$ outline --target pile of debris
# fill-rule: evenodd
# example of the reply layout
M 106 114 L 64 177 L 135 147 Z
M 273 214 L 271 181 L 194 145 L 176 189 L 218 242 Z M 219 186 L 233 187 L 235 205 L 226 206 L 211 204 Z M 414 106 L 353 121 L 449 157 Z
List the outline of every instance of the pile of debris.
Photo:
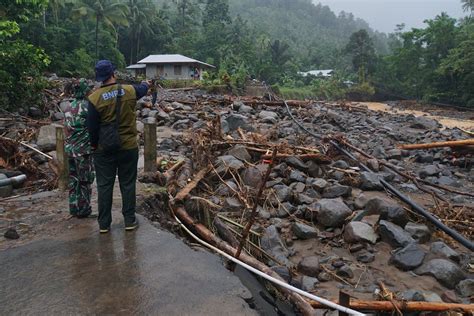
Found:
M 232 246 L 245 234 L 244 229 L 254 208 L 259 211 L 244 250 L 267 264 L 286 281 L 302 289 L 325 297 L 336 298 L 341 289 L 360 299 L 379 298 L 388 291 L 393 293 L 392 298 L 411 301 L 430 301 L 468 303 L 474 294 L 473 253 L 460 246 L 402 203 L 388 195 L 380 179 L 392 184 L 468 238 L 473 237 L 472 218 L 474 213 L 472 155 L 460 155 L 449 148 L 415 151 L 400 150 L 398 144 L 468 139 L 468 135 L 457 129 L 442 129 L 438 122 L 429 118 L 375 112 L 349 104 L 290 102 L 292 112 L 303 127 L 322 139 L 337 141 L 359 151 L 352 153 L 369 166 L 372 172 L 362 171 L 356 162 L 340 154 L 328 143 L 302 132 L 296 122 L 290 118 L 283 102 L 258 99 L 234 99 L 198 91 L 192 94 L 168 93 L 156 109 L 150 109 L 145 98 L 138 114 L 143 122 L 156 122 L 174 138 L 159 137 L 158 154 L 169 159 L 186 159 L 186 163 L 175 173 L 181 181 L 173 182 L 168 193 L 184 200 L 184 209 L 194 218 L 204 224 Z M 166 218 L 167 213 L 149 209 L 145 212 L 155 220 Z M 268 182 L 262 183 L 268 166 L 271 166 Z M 194 185 L 184 193 L 179 190 L 186 186 L 186 180 Z M 264 187 L 263 194 L 258 195 L 260 186 Z

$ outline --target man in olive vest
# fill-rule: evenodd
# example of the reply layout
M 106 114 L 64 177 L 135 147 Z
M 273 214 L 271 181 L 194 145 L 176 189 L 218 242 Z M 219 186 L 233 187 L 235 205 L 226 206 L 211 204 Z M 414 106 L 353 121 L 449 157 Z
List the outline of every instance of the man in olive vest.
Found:
M 115 68 L 109 60 L 99 60 L 95 67 L 96 81 L 102 82 L 102 86 L 88 96 L 89 104 L 88 108 L 87 125 L 90 133 L 91 145 L 94 150 L 94 162 L 96 173 L 98 197 L 98 218 L 100 233 L 108 233 L 112 222 L 112 216 L 111 212 L 114 183 L 117 173 L 122 197 L 122 212 L 124 217 L 125 227 L 127 231 L 135 230 L 139 225 L 135 215 L 136 201 L 136 186 L 138 155 L 136 116 L 136 101 L 146 95 L 149 87 L 149 83 L 143 83 L 139 85 L 122 85 L 117 83 L 115 75 Z M 117 121 L 118 123 L 118 132 L 120 140 L 120 149 L 114 152 L 107 152 L 100 144 L 104 144 L 105 139 L 100 139 L 100 128 Z M 116 117 L 118 104 L 120 104 L 120 108 L 118 118 Z

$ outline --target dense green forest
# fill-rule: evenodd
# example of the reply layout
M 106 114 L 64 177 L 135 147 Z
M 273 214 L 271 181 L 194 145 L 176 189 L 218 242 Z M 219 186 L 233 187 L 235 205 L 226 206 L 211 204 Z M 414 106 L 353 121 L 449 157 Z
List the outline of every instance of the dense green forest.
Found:
M 120 69 L 152 53 L 179 53 L 217 65 L 217 71 L 209 75 L 209 82 L 218 84 L 229 80 L 234 87 L 241 87 L 247 78 L 257 78 L 273 85 L 286 95 L 338 98 L 354 95 L 369 97 L 377 91 L 395 95 L 454 104 L 474 106 L 474 22 L 470 16 L 459 21 L 443 14 L 426 21 L 425 28 L 407 30 L 402 25 L 390 35 L 373 31 L 365 21 L 343 12 L 337 15 L 326 6 L 314 4 L 309 0 L 32 0 L 0 0 L 0 106 L 14 107 L 39 102 L 39 91 L 48 83 L 40 77 L 46 72 L 56 73 L 60 76 L 92 76 L 94 61 L 105 58 L 112 60 Z M 298 71 L 334 68 L 336 73 L 331 79 L 303 78 L 297 75 Z M 464 0 L 459 4 L 464 6 L 467 14 L 472 14 L 473 0 Z M 356 83 L 349 88 L 346 84 L 348 80 Z

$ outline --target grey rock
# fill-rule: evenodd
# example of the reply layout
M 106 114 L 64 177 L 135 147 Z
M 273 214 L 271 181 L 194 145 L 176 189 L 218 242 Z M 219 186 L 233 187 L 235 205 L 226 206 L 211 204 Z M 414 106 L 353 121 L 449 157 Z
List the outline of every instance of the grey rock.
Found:
M 281 263 L 290 268 L 292 265 L 288 259 L 289 252 L 281 238 L 279 234 L 275 225 L 272 225 L 266 228 L 261 240 L 261 245 L 263 249 L 271 254 L 277 260 Z M 277 263 L 271 263 L 271 265 L 275 265 Z
M 254 166 L 251 166 L 242 171 L 241 177 L 244 184 L 255 189 L 259 188 L 263 179 L 263 174 L 259 168 Z
M 416 156 L 415 161 L 421 163 L 431 163 L 434 161 L 434 157 L 432 154 L 424 152 L 420 153 L 419 152 Z
M 43 114 L 41 110 L 38 107 L 34 106 L 30 106 L 28 110 L 28 115 L 33 118 L 40 118 Z
M 148 108 L 143 108 L 141 111 L 142 118 L 143 117 L 148 117 L 150 112 L 152 111 Z
M 319 192 L 321 192 L 325 189 L 328 184 L 329 183 L 325 180 L 320 178 L 316 178 L 318 179 L 314 179 L 311 183 L 311 186 L 317 190 Z
M 291 197 L 291 189 L 287 186 L 283 184 L 278 184 L 280 185 L 275 185 L 273 188 L 279 201 L 282 202 L 288 201 Z
M 278 122 L 278 114 L 274 112 L 270 111 L 264 111 L 266 110 L 259 112 L 259 117 L 262 121 L 263 123 L 267 123 L 274 124 Z
M 136 121 L 137 132 L 138 131 L 141 135 L 144 131 L 144 124 L 140 121 Z
M 456 285 L 466 278 L 463 272 L 457 265 L 450 261 L 445 259 L 432 259 L 424 264 L 415 271 L 416 274 L 421 275 L 430 275 L 436 278 L 441 284 L 450 289 L 454 289 Z
M 383 241 L 389 243 L 392 247 L 396 248 L 403 247 L 411 243 L 414 243 L 415 241 L 408 232 L 404 230 L 399 226 L 385 220 L 381 220 L 379 224 L 379 233 Z
M 398 268 L 402 270 L 406 271 L 414 269 L 418 267 L 422 264 L 426 254 L 424 250 L 415 243 L 411 243 L 406 246 L 405 247 L 394 252 L 389 261 Z
M 438 122 L 432 119 L 419 116 L 421 117 L 415 117 L 411 119 L 411 123 L 410 127 L 412 128 L 419 129 L 434 130 L 438 128 L 439 124 Z
M 402 151 L 399 149 L 394 148 L 396 149 L 392 149 L 388 151 L 387 152 L 387 158 L 390 159 L 400 160 L 402 157 Z
M 321 199 L 317 204 L 319 208 L 319 211 L 317 215 L 317 219 L 319 223 L 326 227 L 338 227 L 342 226 L 346 218 L 352 214 L 352 212 L 348 206 L 340 199 Z
M 467 280 L 460 281 L 456 287 L 456 289 L 462 297 L 472 297 L 474 294 L 474 279 L 465 279 Z
M 436 176 L 439 174 L 440 170 L 437 166 L 433 165 L 427 165 L 429 166 L 424 166 L 418 173 L 421 178 L 424 178 L 432 176 Z
M 275 266 L 270 268 L 272 270 L 278 274 L 281 277 L 288 283 L 290 283 L 292 279 L 292 277 L 291 273 L 288 268 L 289 267 L 283 266 Z
M 440 241 L 436 241 L 431 244 L 430 250 L 433 254 L 440 255 L 447 258 L 457 262 L 461 261 L 460 260 L 460 254 L 444 243 L 444 242 Z
M 352 188 L 348 186 L 345 186 L 337 184 L 325 188 L 323 192 L 323 198 L 329 198 L 346 197 L 350 196 L 352 191 Z
M 251 161 L 252 158 L 251 157 L 245 146 L 241 145 L 236 145 L 227 152 L 227 154 L 233 156 L 238 159 L 242 161 Z
M 307 256 L 309 257 L 304 257 L 298 264 L 298 271 L 308 276 L 317 277 L 320 271 L 320 269 L 319 258 L 315 256 Z
M 160 109 L 160 110 L 157 111 L 156 118 L 162 121 L 168 121 L 170 119 L 170 115 L 164 111 Z
M 466 200 L 462 195 L 457 195 L 455 196 L 450 200 L 454 203 L 459 204 L 464 204 Z
M 36 143 L 40 150 L 46 152 L 52 151 L 56 149 L 56 126 L 60 126 L 58 125 L 50 124 L 52 125 L 45 125 L 40 128 L 37 139 Z
M 237 198 L 231 197 L 227 197 L 224 201 L 223 210 L 227 212 L 240 212 L 244 210 L 244 206 L 242 204 Z
M 380 179 L 378 175 L 374 173 L 365 171 L 360 174 L 360 179 L 361 183 L 360 188 L 363 190 L 368 190 L 366 191 L 375 190 L 383 190 L 384 188 L 382 184 L 380 183 Z
M 333 167 L 341 169 L 346 169 L 350 168 L 350 166 L 346 161 L 342 160 L 339 160 L 335 162 L 332 165 Z
M 374 261 L 375 259 L 375 255 L 372 253 L 368 251 L 364 251 L 357 255 L 357 259 L 359 262 L 366 263 L 370 263 Z
M 459 186 L 459 185 L 457 181 L 451 177 L 447 176 L 442 176 L 437 179 L 437 184 L 445 186 L 452 186 L 456 187 Z
M 292 226 L 293 232 L 296 237 L 303 240 L 309 239 L 317 237 L 319 232 L 316 228 L 299 222 L 295 222 Z
M 156 118 L 154 117 L 148 117 L 144 119 L 143 122 L 143 123 L 148 124 L 155 124 L 156 122 Z
M 305 190 L 306 186 L 304 183 L 300 182 L 295 182 L 291 184 L 290 187 L 293 191 L 297 193 L 301 193 Z
M 11 196 L 13 193 L 13 186 L 11 185 L 6 185 L 4 186 L 0 186 L 0 198 L 3 198 Z M 3 180 L 8 178 L 5 174 L 1 174 L 0 172 L 0 180 Z
M 377 172 L 381 169 L 380 168 L 378 160 L 372 158 L 367 160 L 367 165 L 372 171 Z
M 354 273 L 351 268 L 347 265 L 344 265 L 338 269 L 336 273 L 338 275 L 342 277 L 348 278 L 351 279 L 354 277 Z
M 237 114 L 231 114 L 230 116 L 226 118 L 226 122 L 228 123 L 228 127 L 231 132 L 236 130 L 239 128 L 241 128 L 245 130 L 249 130 L 249 121 L 247 117 L 243 115 Z
M 378 146 L 376 147 L 375 147 L 372 154 L 375 158 L 382 159 L 386 158 L 386 153 L 383 147 L 382 146 Z
M 347 224 L 344 229 L 344 240 L 349 243 L 355 243 L 363 241 L 368 242 L 375 244 L 378 237 L 373 228 L 369 225 L 363 222 L 354 221 Z
M 285 159 L 286 164 L 301 171 L 307 171 L 308 169 L 308 167 L 303 161 L 296 157 L 292 156 Z
M 380 215 L 382 219 L 390 221 L 400 226 L 404 227 L 407 223 L 409 219 L 407 214 L 405 210 L 392 199 L 388 198 L 375 197 L 370 199 L 366 202 L 365 207 L 369 214 L 375 214 Z
M 229 169 L 233 170 L 234 171 L 238 171 L 243 168 L 244 168 L 244 163 L 238 159 L 233 156 L 229 155 L 225 155 L 227 156 L 222 156 L 218 157 L 215 163 L 216 167 L 216 171 L 220 174 L 224 173 Z
M 238 186 L 237 185 L 234 181 L 230 180 L 226 181 L 225 180 L 225 184 L 223 183 L 221 183 L 218 187 L 216 191 L 216 194 L 222 196 L 230 196 L 234 194 L 234 192 L 229 188 L 231 188 L 236 191 L 238 190 Z
M 7 239 L 19 239 L 20 237 L 20 236 L 16 230 L 17 229 L 11 228 L 10 228 L 4 233 L 4 237 Z
M 421 243 L 425 243 L 429 241 L 431 237 L 431 232 L 427 225 L 422 224 L 418 224 L 411 222 L 410 222 L 406 224 L 405 229 L 412 237 L 414 239 L 418 242 Z
M 317 284 L 319 283 L 319 280 L 317 278 L 306 276 L 302 276 L 301 281 L 301 289 L 304 291 L 311 291 L 315 289 Z
M 312 161 L 307 162 L 308 169 L 307 174 L 308 172 L 309 176 L 316 178 L 320 177 L 324 175 L 324 172 L 320 166 L 315 162 L 311 160 Z
M 305 182 L 306 178 L 305 174 L 297 170 L 292 170 L 290 173 L 290 177 L 289 177 L 291 181 L 296 182 Z
M 240 113 L 251 113 L 253 110 L 254 109 L 250 106 L 248 106 L 244 104 L 238 109 L 239 114 Z

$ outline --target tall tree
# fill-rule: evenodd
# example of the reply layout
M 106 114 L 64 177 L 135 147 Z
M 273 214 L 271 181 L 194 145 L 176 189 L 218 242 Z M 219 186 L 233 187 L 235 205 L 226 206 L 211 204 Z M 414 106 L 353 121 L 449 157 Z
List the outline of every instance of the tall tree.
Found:
M 359 75 L 359 83 L 365 82 L 368 74 L 372 72 L 375 60 L 375 51 L 373 42 L 366 30 L 362 29 L 350 35 L 349 43 L 346 45 L 345 50 L 346 53 L 352 56 L 352 62 L 354 70 L 358 71 Z
M 126 4 L 117 0 L 82 0 L 73 11 L 73 14 L 78 17 L 83 17 L 93 20 L 95 24 L 95 56 L 97 60 L 99 58 L 98 51 L 99 25 L 103 24 L 107 27 L 113 30 L 116 38 L 118 37 L 116 26 L 123 25 L 128 25 L 127 14 L 129 10 Z
M 154 30 L 150 27 L 153 20 L 157 13 L 157 9 L 153 3 L 149 0 L 129 0 L 129 8 L 130 12 L 128 16 L 129 23 L 130 43 L 130 64 L 139 59 L 140 47 L 140 40 L 142 33 L 149 35 L 154 35 Z M 135 55 L 133 54 L 135 49 Z

